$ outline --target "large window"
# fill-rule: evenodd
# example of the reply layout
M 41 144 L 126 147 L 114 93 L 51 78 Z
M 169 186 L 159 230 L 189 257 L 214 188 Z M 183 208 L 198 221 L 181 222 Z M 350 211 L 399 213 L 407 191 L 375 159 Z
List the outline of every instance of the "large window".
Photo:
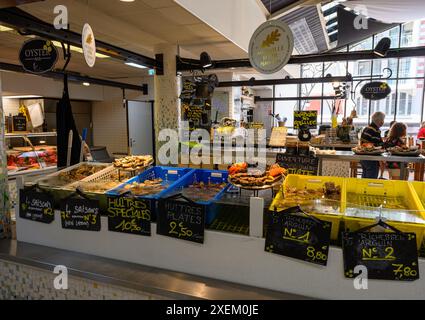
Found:
M 306 78 L 322 77 L 330 74 L 334 76 L 342 76 L 348 73 L 352 74 L 355 79 L 353 86 L 357 88 L 356 93 L 344 101 L 334 101 L 325 97 L 334 96 L 332 84 L 324 83 L 299 85 L 298 93 L 300 97 L 324 97 L 310 100 L 295 101 L 280 103 L 276 103 L 276 107 L 284 113 L 288 114 L 297 108 L 308 110 L 318 110 L 320 124 L 331 124 L 331 111 L 335 104 L 339 110 L 339 122 L 355 108 L 359 118 L 354 120 L 354 125 L 365 126 L 369 121 L 371 114 L 377 111 L 382 111 L 387 115 L 386 119 L 387 125 L 393 120 L 404 122 L 408 125 L 410 134 L 417 134 L 420 124 L 424 120 L 424 99 L 425 61 L 424 57 L 414 58 L 409 58 L 364 60 L 345 62 L 333 62 L 306 64 L 301 66 L 301 77 Z M 384 37 L 389 37 L 391 41 L 391 48 L 425 46 L 425 21 L 410 22 L 393 28 L 387 31 L 369 38 L 359 43 L 347 47 L 345 51 L 371 50 Z M 391 94 L 385 99 L 377 101 L 371 101 L 363 98 L 360 93 L 360 89 L 371 78 L 387 78 L 389 74 L 385 68 L 391 69 L 392 73 L 390 80 L 386 80 L 392 90 Z

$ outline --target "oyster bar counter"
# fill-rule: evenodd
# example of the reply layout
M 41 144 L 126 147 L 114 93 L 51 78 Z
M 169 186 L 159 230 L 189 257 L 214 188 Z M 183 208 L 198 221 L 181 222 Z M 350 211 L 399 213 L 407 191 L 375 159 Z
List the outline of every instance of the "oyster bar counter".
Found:
M 114 205 L 118 199 L 126 198 L 128 203 L 136 209 L 143 204 L 149 215 L 149 222 L 156 222 L 158 217 L 164 214 L 163 201 L 178 201 L 202 208 L 205 213 L 205 224 L 207 228 L 220 216 L 220 200 L 226 195 L 226 199 L 231 199 L 238 215 L 238 205 L 241 214 L 246 214 L 246 209 L 239 200 L 243 196 L 240 189 L 238 195 L 234 191 L 242 188 L 246 191 L 245 195 L 256 195 L 255 191 L 273 189 L 277 193 L 269 207 L 269 215 L 295 207 L 299 207 L 310 215 L 331 223 L 331 240 L 336 244 L 340 244 L 341 231 L 353 231 L 372 223 L 378 217 L 384 218 L 404 232 L 415 232 L 418 240 L 418 249 L 421 249 L 423 234 L 425 230 L 425 200 L 425 187 L 423 183 L 346 178 L 287 175 L 287 170 L 276 164 L 269 167 L 263 172 L 248 168 L 247 163 L 238 163 L 231 166 L 228 171 L 165 167 L 149 167 L 150 160 L 149 156 L 144 156 L 143 168 L 139 174 L 134 176 L 129 172 L 120 170 L 121 161 L 117 161 L 114 165 L 95 163 L 82 163 L 47 176 L 26 184 L 21 193 L 21 205 L 26 194 L 46 200 L 49 208 L 63 211 L 63 203 L 70 200 L 94 201 L 99 215 L 110 216 L 111 212 L 116 212 Z M 36 214 L 42 209 L 20 205 L 20 217 L 35 220 L 47 218 Z M 141 160 L 139 155 L 135 160 Z M 126 161 L 133 160 L 127 157 Z

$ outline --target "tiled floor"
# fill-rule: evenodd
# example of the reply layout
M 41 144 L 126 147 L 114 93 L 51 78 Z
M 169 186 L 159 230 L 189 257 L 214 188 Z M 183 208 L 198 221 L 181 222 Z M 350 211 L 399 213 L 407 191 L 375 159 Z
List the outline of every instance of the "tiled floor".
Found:
M 133 299 L 181 299 L 185 300 L 196 299 L 226 299 L 231 300 L 235 299 L 250 300 L 275 299 L 282 300 L 307 299 L 304 297 L 227 282 L 150 267 L 73 252 L 13 241 L 0 240 L 0 299 Z M 58 275 L 53 273 L 54 267 L 59 265 L 67 266 L 69 274 L 69 290 L 55 290 L 54 285 L 54 280 Z

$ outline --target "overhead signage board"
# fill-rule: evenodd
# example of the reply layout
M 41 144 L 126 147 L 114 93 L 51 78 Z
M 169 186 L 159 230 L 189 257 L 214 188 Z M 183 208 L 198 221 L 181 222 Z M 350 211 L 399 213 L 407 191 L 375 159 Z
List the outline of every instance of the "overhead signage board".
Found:
M 82 44 L 84 57 L 86 62 L 89 67 L 94 67 L 96 60 L 96 46 L 95 37 L 92 29 L 90 25 L 86 23 L 83 28 L 82 37 Z
M 390 86 L 386 83 L 385 82 L 375 81 L 376 82 L 372 82 L 368 83 L 362 87 L 361 91 L 361 95 L 366 99 L 371 100 L 380 100 L 384 99 L 389 95 L 390 95 L 392 91 Z
M 25 71 L 36 74 L 42 74 L 52 70 L 56 64 L 58 57 L 58 52 L 57 50 L 51 41 L 39 38 L 26 41 L 23 45 L 20 51 L 19 56 L 20 61 Z
M 281 70 L 288 62 L 292 54 L 294 47 L 294 40 L 292 32 L 288 25 L 282 21 L 276 20 L 271 20 L 260 25 L 254 33 L 250 41 L 249 48 L 249 54 L 251 65 L 259 72 L 263 74 L 272 74 Z

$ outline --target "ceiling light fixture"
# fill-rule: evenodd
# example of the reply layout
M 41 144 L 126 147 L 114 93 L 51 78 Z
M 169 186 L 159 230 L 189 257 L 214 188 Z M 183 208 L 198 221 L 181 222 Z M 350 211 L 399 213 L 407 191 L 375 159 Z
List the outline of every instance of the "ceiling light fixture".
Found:
M 132 62 L 125 62 L 126 65 L 137 68 L 142 69 L 146 69 L 147 67 L 143 65 Z
M 3 96 L 3 98 L 12 99 L 31 99 L 42 98 L 42 96 L 34 95 L 18 95 L 14 96 Z
M 0 32 L 6 32 L 11 31 L 14 29 L 1 25 L 0 26 Z
M 91 85 L 90 84 L 89 82 L 83 82 L 82 85 L 87 87 Z
M 381 57 L 385 57 L 387 54 L 391 46 L 391 39 L 387 37 L 384 37 L 379 41 L 374 50 L 374 54 Z
M 133 2 L 136 0 L 119 0 L 122 2 Z
M 207 52 L 202 52 L 200 56 L 200 62 L 203 69 L 208 68 L 212 66 L 212 62 L 211 58 Z

